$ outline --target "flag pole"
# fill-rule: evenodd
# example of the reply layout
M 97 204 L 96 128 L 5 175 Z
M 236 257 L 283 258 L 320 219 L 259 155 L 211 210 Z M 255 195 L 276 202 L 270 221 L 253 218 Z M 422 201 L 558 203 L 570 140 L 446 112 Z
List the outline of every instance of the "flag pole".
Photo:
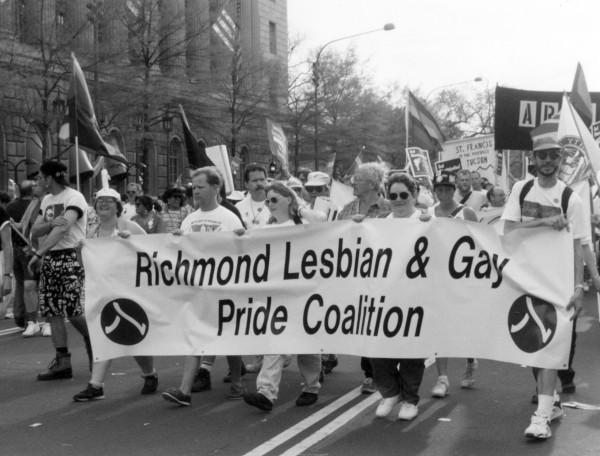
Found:
M 582 145 L 581 149 L 584 151 L 587 161 L 588 166 L 591 172 L 594 183 L 598 186 L 598 181 L 594 170 L 591 164 L 591 159 L 590 161 L 589 153 L 586 148 L 583 139 L 582 141 Z M 568 105 L 571 113 L 572 118 L 575 119 L 574 109 L 569 99 L 567 98 Z M 576 121 L 574 122 L 577 130 L 579 137 L 582 138 L 582 134 Z

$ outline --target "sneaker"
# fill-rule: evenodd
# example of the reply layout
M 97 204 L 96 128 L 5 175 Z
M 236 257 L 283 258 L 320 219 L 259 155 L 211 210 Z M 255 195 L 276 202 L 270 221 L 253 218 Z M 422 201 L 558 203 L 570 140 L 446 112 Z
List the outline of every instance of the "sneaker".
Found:
M 141 392 L 142 395 L 147 395 L 152 394 L 156 392 L 158 387 L 158 377 L 156 373 L 155 374 L 147 376 L 142 375 L 142 378 L 144 378 L 144 384 L 142 389 Z
M 435 386 L 433 388 L 431 392 L 432 396 L 438 398 L 443 398 L 445 397 L 450 393 L 448 392 L 449 388 L 449 384 L 446 378 L 439 377 L 437 382 Z
M 22 334 L 22 336 L 27 338 L 35 335 L 40 332 L 40 326 L 37 322 L 29 321 L 28 320 L 27 326 L 25 330 Z
M 105 398 L 102 387 L 98 388 L 90 384 L 88 384 L 85 390 L 82 391 L 74 396 L 73 397 L 74 402 L 86 402 L 96 400 L 101 400 Z
M 418 406 L 407 402 L 402 402 L 401 405 L 398 416 L 398 419 L 408 421 L 412 420 L 418 416 Z
M 244 384 L 240 385 L 235 385 L 231 386 L 230 391 L 230 392 L 227 397 L 228 399 L 232 400 L 236 400 L 243 399 L 246 392 L 246 389 Z
M 550 420 L 543 416 L 537 415 L 537 412 L 532 415 L 530 424 L 525 431 L 525 437 L 529 438 L 538 439 L 546 439 L 551 437 Z
M 326 374 L 330 374 L 334 368 L 338 365 L 338 361 L 337 357 L 332 359 L 331 358 L 326 360 L 323 364 L 324 372 Z
M 318 399 L 318 394 L 314 393 L 306 392 L 302 392 L 296 401 L 296 406 L 308 406 L 312 405 L 316 403 Z
M 576 388 L 575 384 L 571 381 L 572 382 L 562 384 L 562 393 L 567 394 L 573 394 L 576 392 Z
M 256 407 L 263 411 L 270 412 L 273 407 L 273 402 L 268 399 L 267 397 L 260 393 L 247 393 L 243 395 L 244 401 L 248 404 L 252 406 Z
M 175 403 L 184 406 L 191 406 L 191 395 L 187 395 L 177 388 L 171 388 L 166 391 L 162 393 L 162 397 L 167 401 Z
M 51 337 L 52 335 L 51 327 L 50 323 L 45 323 L 41 325 L 42 336 L 45 337 Z
M 229 370 L 227 374 L 224 378 L 223 376 L 223 383 L 231 383 L 231 373 Z M 242 377 L 246 375 L 247 372 L 244 364 L 242 364 L 241 369 L 241 375 Z
M 473 360 L 475 361 L 472 363 L 467 362 L 465 372 L 461 380 L 461 388 L 468 389 L 472 388 L 475 382 L 474 373 L 478 366 L 477 360 Z
M 372 378 L 368 377 L 366 377 L 361 386 L 361 393 L 364 394 L 372 394 L 376 392 L 377 390 L 374 383 Z
M 211 381 L 210 372 L 204 368 L 200 368 L 194 379 L 193 385 L 191 391 L 192 392 L 201 392 L 206 391 L 211 389 Z
M 390 414 L 394 406 L 398 403 L 399 399 L 398 395 L 391 397 L 382 399 L 375 412 L 376 416 L 381 418 L 386 417 Z
M 550 421 L 553 421 L 560 418 L 564 415 L 564 411 L 561 403 L 560 400 L 554 402 L 553 409 L 550 419 Z

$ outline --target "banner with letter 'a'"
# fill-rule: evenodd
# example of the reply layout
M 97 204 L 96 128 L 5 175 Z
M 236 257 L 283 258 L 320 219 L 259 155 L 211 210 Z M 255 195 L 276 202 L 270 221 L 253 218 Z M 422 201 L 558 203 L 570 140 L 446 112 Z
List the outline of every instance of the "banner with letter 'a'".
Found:
M 164 234 L 86 240 L 82 253 L 86 272 L 86 315 L 96 360 L 132 355 L 225 355 L 331 353 L 378 357 L 424 358 L 431 357 L 475 357 L 549 368 L 563 368 L 567 366 L 572 326 L 566 306 L 573 291 L 573 257 L 571 233 L 542 229 L 517 230 L 501 238 L 492 227 L 437 218 L 427 222 L 409 219 L 371 219 L 358 223 L 348 221 L 248 231 L 242 236 L 224 232 L 197 233 L 181 236 Z

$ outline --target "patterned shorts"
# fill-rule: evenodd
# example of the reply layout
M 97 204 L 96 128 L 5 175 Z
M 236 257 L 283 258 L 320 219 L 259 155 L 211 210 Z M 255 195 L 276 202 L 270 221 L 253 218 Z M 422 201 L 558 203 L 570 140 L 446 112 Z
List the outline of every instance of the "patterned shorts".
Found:
M 49 252 L 45 255 L 42 264 L 38 289 L 39 306 L 43 316 L 52 316 L 73 317 L 82 315 L 84 306 L 84 270 L 75 249 L 65 249 Z

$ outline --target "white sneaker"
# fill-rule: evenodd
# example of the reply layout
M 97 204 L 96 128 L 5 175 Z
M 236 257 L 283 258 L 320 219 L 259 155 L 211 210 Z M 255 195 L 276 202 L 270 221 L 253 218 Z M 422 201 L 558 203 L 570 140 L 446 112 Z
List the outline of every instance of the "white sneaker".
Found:
M 546 439 L 551 437 L 550 420 L 543 416 L 537 415 L 537 411 L 531 418 L 531 423 L 525 431 L 525 437 L 529 438 L 540 439 Z
M 402 402 L 401 405 L 398 416 L 398 419 L 402 420 L 406 420 L 408 421 L 412 420 L 418 416 L 418 406 L 406 402 Z
M 383 398 L 380 403 L 375 412 L 376 416 L 382 418 L 388 416 L 391 412 L 394 406 L 398 403 L 399 397 L 398 395 L 391 397 L 387 398 Z
M 51 337 L 52 335 L 51 327 L 50 323 L 46 323 L 41 326 L 42 336 L 45 337 Z
M 22 333 L 23 337 L 31 337 L 40 332 L 40 327 L 38 323 L 32 321 L 28 321 L 27 326 L 24 332 Z
M 448 395 L 449 385 L 448 380 L 442 377 L 439 377 L 437 382 L 435 386 L 433 388 L 431 392 L 432 396 L 438 398 L 443 398 L 447 396 Z

